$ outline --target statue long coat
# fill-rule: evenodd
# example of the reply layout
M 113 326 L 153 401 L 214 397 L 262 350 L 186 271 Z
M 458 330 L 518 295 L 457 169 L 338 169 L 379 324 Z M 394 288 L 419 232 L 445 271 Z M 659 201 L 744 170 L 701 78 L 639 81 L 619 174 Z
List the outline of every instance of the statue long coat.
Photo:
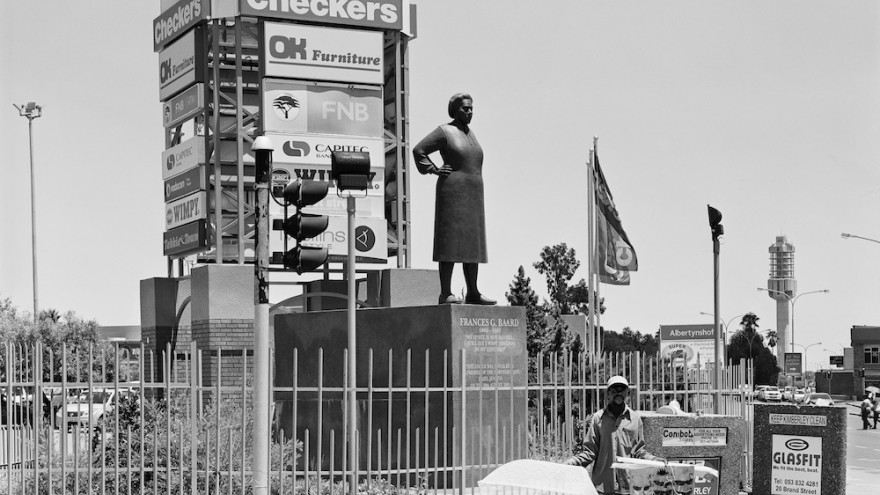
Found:
M 487 263 L 484 197 L 482 174 L 483 151 L 473 131 L 468 127 L 462 126 L 454 122 L 439 126 L 418 143 L 412 150 L 419 173 L 426 174 L 432 172 L 436 167 L 428 155 L 439 151 L 445 164 L 451 165 L 452 171 L 448 176 L 438 176 L 436 187 L 433 260 L 440 262 Z

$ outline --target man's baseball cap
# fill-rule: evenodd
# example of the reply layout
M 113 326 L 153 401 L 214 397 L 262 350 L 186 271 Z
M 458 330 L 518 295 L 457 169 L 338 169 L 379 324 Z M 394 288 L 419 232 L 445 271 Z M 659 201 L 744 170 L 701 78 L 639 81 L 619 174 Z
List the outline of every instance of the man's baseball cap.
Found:
M 606 388 L 610 388 L 615 385 L 622 385 L 628 388 L 629 384 L 627 380 L 623 376 L 618 375 L 611 377 L 608 381 Z

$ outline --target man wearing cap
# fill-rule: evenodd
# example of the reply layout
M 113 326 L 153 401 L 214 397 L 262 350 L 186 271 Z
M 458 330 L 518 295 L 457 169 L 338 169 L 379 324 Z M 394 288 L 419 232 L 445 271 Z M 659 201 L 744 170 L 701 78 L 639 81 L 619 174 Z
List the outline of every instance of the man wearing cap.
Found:
M 610 378 L 607 384 L 607 406 L 593 415 L 584 443 L 584 450 L 565 461 L 565 464 L 586 467 L 592 463 L 593 467 L 591 477 L 597 492 L 605 495 L 630 494 L 630 486 L 624 470 L 615 470 L 611 466 L 615 461 L 615 457 L 624 457 L 660 460 L 645 450 L 643 425 L 639 414 L 627 406 L 626 402 L 629 392 L 629 382 L 622 376 L 617 375 Z

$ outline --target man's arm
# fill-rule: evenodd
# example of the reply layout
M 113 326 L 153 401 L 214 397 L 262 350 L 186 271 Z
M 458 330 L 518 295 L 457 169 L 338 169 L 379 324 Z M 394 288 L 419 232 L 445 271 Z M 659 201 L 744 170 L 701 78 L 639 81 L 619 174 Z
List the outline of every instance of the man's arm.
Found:
M 567 459 L 563 464 L 586 467 L 594 461 L 598 451 L 600 439 L 599 433 L 600 427 L 599 421 L 600 413 L 596 412 L 592 418 L 584 442 L 584 450 Z
M 647 451 L 645 447 L 644 434 L 644 428 L 640 417 L 637 416 L 636 427 L 636 434 L 635 436 L 636 440 L 632 447 L 630 454 L 632 458 L 661 461 L 665 461 L 665 459 L 656 456 Z

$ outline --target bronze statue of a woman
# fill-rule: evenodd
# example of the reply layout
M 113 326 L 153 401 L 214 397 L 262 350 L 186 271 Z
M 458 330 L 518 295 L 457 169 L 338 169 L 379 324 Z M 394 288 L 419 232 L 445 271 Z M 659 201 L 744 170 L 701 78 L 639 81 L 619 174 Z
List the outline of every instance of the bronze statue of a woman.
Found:
M 434 174 L 438 176 L 436 188 L 433 260 L 439 263 L 441 290 L 439 304 L 453 304 L 462 302 L 451 292 L 451 278 L 455 262 L 462 262 L 467 288 L 465 302 L 469 304 L 493 305 L 497 302 L 483 296 L 477 288 L 478 264 L 487 262 L 484 198 L 482 174 L 483 151 L 474 133 L 469 127 L 473 113 L 473 99 L 469 94 L 461 93 L 452 96 L 448 105 L 448 113 L 453 120 L 436 128 L 413 148 L 416 165 L 421 174 Z M 439 168 L 428 156 L 439 151 L 444 163 Z

